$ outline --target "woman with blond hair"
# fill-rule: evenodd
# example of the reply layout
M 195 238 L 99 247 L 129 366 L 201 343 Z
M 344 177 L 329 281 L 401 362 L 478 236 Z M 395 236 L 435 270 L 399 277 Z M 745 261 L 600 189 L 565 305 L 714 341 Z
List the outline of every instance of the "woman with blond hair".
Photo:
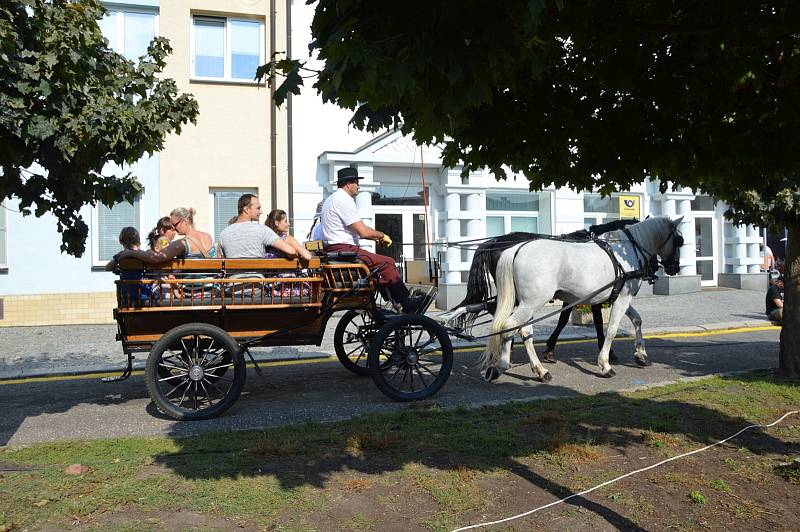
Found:
M 311 253 L 293 237 L 289 233 L 290 226 L 286 212 L 280 209 L 274 209 L 268 215 L 265 224 L 271 229 L 283 240 L 293 248 L 299 256 L 307 260 L 312 258 Z M 266 253 L 266 258 L 286 258 L 286 256 L 274 247 L 270 247 Z
M 148 263 L 158 263 L 177 257 L 182 257 L 187 259 L 210 258 L 216 257 L 216 249 L 212 238 L 210 234 L 197 230 L 194 226 L 194 215 L 196 211 L 192 208 L 180 207 L 172 210 L 169 217 L 170 223 L 175 232 L 183 237 L 173 241 L 166 247 L 158 251 L 150 250 L 127 250 L 120 254 L 120 259 L 129 257 L 138 259 Z

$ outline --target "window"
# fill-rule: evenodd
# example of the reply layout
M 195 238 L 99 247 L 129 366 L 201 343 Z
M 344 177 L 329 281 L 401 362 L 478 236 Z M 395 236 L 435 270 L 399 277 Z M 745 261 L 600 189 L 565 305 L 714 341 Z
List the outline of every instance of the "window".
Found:
M 609 196 L 603 197 L 598 194 L 584 194 L 583 198 L 584 210 L 584 228 L 588 229 L 591 225 L 595 225 L 605 223 L 619 219 L 619 200 L 617 196 Z
M 716 200 L 710 196 L 706 195 L 697 195 L 691 202 L 691 211 L 714 211 L 715 202 Z
M 247 193 L 257 195 L 257 190 L 253 189 L 212 189 L 210 192 L 210 225 L 213 229 L 213 237 L 216 242 L 222 230 L 226 228 L 231 218 L 238 215 L 238 200 L 242 195 Z M 261 222 L 266 221 L 266 216 L 269 211 L 269 207 L 263 214 Z M 262 210 L 265 208 L 262 204 Z
M 7 210 L 5 207 L 5 202 L 0 202 L 0 268 L 7 268 L 8 264 L 7 257 Z
M 122 248 L 119 242 L 119 236 L 121 229 L 128 226 L 138 228 L 143 248 L 147 248 L 146 241 L 147 233 L 142 231 L 142 224 L 143 216 L 142 211 L 143 205 L 140 197 L 132 203 L 122 202 L 109 208 L 102 204 L 97 206 L 94 211 L 93 222 L 93 233 L 94 237 L 93 244 L 93 261 L 95 266 L 101 266 L 113 258 L 114 254 L 118 253 Z
M 197 79 L 253 82 L 257 67 L 265 62 L 264 51 L 264 23 L 258 20 L 238 19 L 218 17 L 194 16 L 192 24 L 192 56 L 191 77 Z
M 394 185 L 379 185 L 372 194 L 372 202 L 373 206 L 424 206 L 422 187 L 415 186 Z
M 540 198 L 538 193 L 509 191 L 507 192 L 487 192 L 486 199 L 487 216 L 486 221 L 486 233 L 488 237 L 497 236 L 517 231 L 533 233 L 537 233 L 539 229 L 539 208 Z
M 104 36 L 108 39 L 111 49 L 123 55 L 128 59 L 135 60 L 147 53 L 147 48 L 157 33 L 157 13 L 153 11 L 139 10 L 114 10 L 108 11 L 105 17 L 99 21 L 99 26 Z

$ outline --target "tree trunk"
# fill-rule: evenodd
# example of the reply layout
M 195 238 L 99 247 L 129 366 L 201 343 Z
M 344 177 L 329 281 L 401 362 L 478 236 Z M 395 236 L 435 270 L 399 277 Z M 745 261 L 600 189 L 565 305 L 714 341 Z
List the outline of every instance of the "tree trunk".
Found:
M 782 376 L 793 379 L 800 379 L 800 229 L 800 225 L 788 227 L 788 236 L 786 248 L 786 256 L 784 280 L 784 304 L 783 325 L 780 336 L 779 371 Z

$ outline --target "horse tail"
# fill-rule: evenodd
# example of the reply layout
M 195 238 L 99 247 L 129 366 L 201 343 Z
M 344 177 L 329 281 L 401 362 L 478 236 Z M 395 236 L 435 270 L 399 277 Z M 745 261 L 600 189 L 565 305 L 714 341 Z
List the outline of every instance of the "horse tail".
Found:
M 503 253 L 498 262 L 495 276 L 497 291 L 497 304 L 492 325 L 492 334 L 487 341 L 487 345 L 481 360 L 483 367 L 488 366 L 496 360 L 500 353 L 503 339 L 499 332 L 506 328 L 508 319 L 513 312 L 517 299 L 513 267 L 516 256 L 515 248 L 511 248 Z
M 522 242 L 526 242 L 541 236 L 536 234 L 523 232 L 514 232 L 509 234 L 488 239 L 479 245 L 474 254 L 468 278 L 465 298 L 458 304 L 454 306 L 452 310 L 469 305 L 487 303 L 487 309 L 490 314 L 494 314 L 495 303 L 491 301 L 492 295 L 492 286 L 498 261 L 505 250 Z M 471 312 L 467 311 L 463 319 L 467 321 L 474 320 L 480 312 Z
M 494 239 L 490 239 L 480 244 L 474 254 L 468 278 L 465 298 L 458 304 L 454 308 L 464 307 L 468 305 L 483 303 L 491 297 L 491 276 L 495 273 L 491 271 L 491 257 L 493 250 Z

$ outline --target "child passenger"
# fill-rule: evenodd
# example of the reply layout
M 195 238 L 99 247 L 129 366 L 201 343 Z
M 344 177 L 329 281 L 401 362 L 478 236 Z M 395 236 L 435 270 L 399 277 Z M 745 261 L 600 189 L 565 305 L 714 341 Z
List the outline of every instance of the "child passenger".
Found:
M 128 250 L 139 250 L 141 244 L 140 237 L 138 230 L 132 227 L 124 227 L 121 231 L 119 237 L 119 241 L 123 248 L 123 250 L 113 256 L 112 260 L 108 262 L 105 267 L 106 271 L 112 271 L 117 267 L 120 254 Z M 139 301 L 146 300 L 149 298 L 151 290 L 149 285 L 145 285 L 140 282 L 138 283 L 122 283 L 120 286 L 120 293 L 122 297 L 122 302 L 128 306 L 132 306 Z M 120 281 L 141 281 L 143 277 L 143 271 L 138 271 L 125 270 L 120 273 Z
M 159 278 L 159 282 L 155 290 L 158 295 L 162 298 L 180 297 L 181 293 L 180 286 L 178 283 L 172 283 L 176 278 L 173 273 Z M 148 236 L 149 246 L 154 253 L 158 253 L 170 245 L 170 239 L 163 234 L 163 230 L 159 227 L 164 219 L 159 221 L 159 225 L 150 232 Z M 165 217 L 167 221 L 170 219 Z

